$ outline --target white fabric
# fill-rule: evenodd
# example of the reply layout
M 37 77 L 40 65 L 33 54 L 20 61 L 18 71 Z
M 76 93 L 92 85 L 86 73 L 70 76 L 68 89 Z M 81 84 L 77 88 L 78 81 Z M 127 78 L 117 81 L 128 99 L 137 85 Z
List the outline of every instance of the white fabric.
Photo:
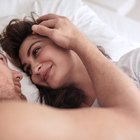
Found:
M 99 104 L 97 99 L 95 99 L 95 101 L 93 103 L 91 107 L 99 107 Z
M 94 0 L 84 0 L 85 3 L 96 12 L 101 20 L 105 23 L 116 33 L 120 35 L 122 36 L 120 37 L 126 38 L 126 39 L 131 41 L 140 43 L 140 22 L 137 21 L 132 19 L 133 18 L 130 18 L 126 16 L 121 16 L 117 14 L 117 13 L 112 10 L 110 10 L 101 6 L 98 6 L 100 5 L 94 3 Z
M 111 56 L 113 60 L 117 60 L 121 57 L 120 56 L 133 48 L 136 48 L 135 44 L 134 47 L 131 42 L 128 41 L 123 39 L 117 34 L 110 29 L 107 25 L 103 23 L 94 11 L 90 9 L 87 5 L 80 0 L 4 0 L 0 0 L 0 10 L 1 8 L 0 17 L 0 31 L 4 30 L 3 29 L 8 23 L 11 19 L 16 18 L 22 18 L 25 16 L 29 15 L 33 11 L 37 13 L 39 15 L 41 15 L 49 13 L 54 13 L 66 16 L 87 36 L 91 41 L 97 43 L 95 44 L 102 45 L 105 49 L 106 53 L 107 53 Z M 24 76 L 24 78 L 22 81 L 22 90 L 27 94 L 28 91 L 28 97 L 29 101 L 36 102 L 36 100 L 38 96 L 38 91 L 31 82 L 27 76 Z
M 80 0 L 51 0 L 23 0 L 25 1 L 19 0 L 7 0 L 3 1 L 0 1 L 0 7 L 2 12 L 0 14 L 1 18 L 0 19 L 0 29 L 2 29 L 8 22 L 8 21 L 14 17 L 18 18 L 16 17 L 22 18 L 26 15 L 30 15 L 30 11 L 34 11 L 39 15 L 40 15 L 48 13 L 54 13 L 66 16 L 76 25 L 77 25 L 80 30 L 87 35 L 87 36 L 91 41 L 96 43 L 96 44 L 104 46 L 105 49 L 107 53 L 111 56 L 113 60 L 117 60 L 121 57 L 120 56 L 134 48 L 136 48 L 129 41 L 124 39 L 114 32 L 105 24 L 100 19 L 93 10 L 92 10 Z M 112 16 L 107 13 L 106 16 L 107 17 Z M 8 16 L 8 18 L 6 17 L 4 16 Z M 121 23 L 120 21 L 119 24 Z
M 133 50 L 126 54 L 122 56 L 118 62 L 116 63 L 118 67 L 119 66 L 130 78 L 132 78 L 137 87 L 140 89 L 140 45 L 139 48 Z

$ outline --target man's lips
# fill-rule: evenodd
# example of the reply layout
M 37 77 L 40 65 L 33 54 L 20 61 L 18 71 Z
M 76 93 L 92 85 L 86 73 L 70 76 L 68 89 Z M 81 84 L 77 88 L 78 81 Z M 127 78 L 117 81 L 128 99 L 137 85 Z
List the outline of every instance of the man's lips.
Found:
M 20 99 L 25 100 L 27 100 L 25 96 L 21 93 L 21 84 L 19 83 L 15 83 L 16 90 L 19 94 Z
M 43 76 L 45 81 L 47 81 L 49 77 L 50 72 L 53 65 L 51 65 L 46 71 L 44 74 L 44 76 Z
M 15 83 L 16 86 L 20 88 L 21 88 L 21 84 L 19 83 Z
M 16 86 L 17 91 L 21 92 L 21 84 L 17 83 L 15 83 L 15 88 Z

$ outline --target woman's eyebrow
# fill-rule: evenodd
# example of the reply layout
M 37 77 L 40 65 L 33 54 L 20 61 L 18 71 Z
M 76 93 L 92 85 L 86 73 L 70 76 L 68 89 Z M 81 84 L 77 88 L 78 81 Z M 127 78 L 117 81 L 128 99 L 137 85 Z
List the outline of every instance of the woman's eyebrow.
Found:
M 35 42 L 30 45 L 28 50 L 27 53 L 28 58 L 31 54 L 31 50 L 34 45 L 39 42 L 41 42 L 41 40 L 39 40 Z

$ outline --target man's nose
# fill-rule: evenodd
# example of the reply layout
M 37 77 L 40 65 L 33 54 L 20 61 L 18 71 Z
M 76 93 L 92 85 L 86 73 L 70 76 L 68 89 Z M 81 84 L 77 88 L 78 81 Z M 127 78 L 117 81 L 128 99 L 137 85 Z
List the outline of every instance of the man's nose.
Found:
M 13 69 L 13 74 L 16 80 L 17 78 L 18 82 L 19 80 L 20 82 L 23 77 L 22 73 L 17 71 L 14 71 Z

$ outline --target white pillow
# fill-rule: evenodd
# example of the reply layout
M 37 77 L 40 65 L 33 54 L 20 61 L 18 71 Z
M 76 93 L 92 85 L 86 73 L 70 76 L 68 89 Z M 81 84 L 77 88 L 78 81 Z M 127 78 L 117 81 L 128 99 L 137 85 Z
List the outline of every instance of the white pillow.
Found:
M 87 5 L 80 0 L 3 0 L 5 1 L 0 1 L 0 8 L 2 12 L 0 12 L 0 30 L 2 30 L 12 18 L 22 18 L 26 15 L 30 15 L 31 11 L 35 12 L 39 15 L 41 15 L 49 13 L 54 13 L 66 16 L 86 35 L 93 42 L 104 47 L 106 52 L 111 56 L 113 60 L 118 60 L 122 54 L 123 54 L 131 48 L 132 48 L 132 46 L 130 42 L 122 39 L 122 38 L 112 31 L 101 21 L 94 11 L 90 9 Z M 32 84 L 32 83 L 27 80 L 23 80 L 23 91 L 24 89 L 28 90 L 29 100 L 31 101 L 33 95 L 37 95 L 37 91 L 38 92 Z M 27 85 L 32 85 L 33 89 L 32 87 Z M 24 79 L 28 79 L 27 77 Z M 32 100 L 33 101 L 35 101 L 35 99 Z M 31 90 L 34 89 L 36 90 Z
M 113 32 L 110 28 L 101 21 L 94 11 L 89 8 L 83 1 L 79 0 L 23 0 L 3 0 L 5 1 L 0 1 L 0 7 L 1 11 L 0 16 L 3 17 L 0 21 L 0 31 L 2 28 L 11 18 L 16 17 L 22 18 L 26 15 L 30 15 L 31 11 L 35 11 L 38 15 L 41 15 L 49 13 L 54 13 L 66 16 L 84 33 L 88 36 L 89 39 L 99 45 L 102 45 L 105 49 L 107 53 L 111 56 L 113 60 L 118 60 L 122 54 L 123 54 L 132 49 L 137 47 L 132 45 L 129 41 L 124 39 L 117 34 Z M 8 16 L 8 18 L 6 17 L 4 16 Z

